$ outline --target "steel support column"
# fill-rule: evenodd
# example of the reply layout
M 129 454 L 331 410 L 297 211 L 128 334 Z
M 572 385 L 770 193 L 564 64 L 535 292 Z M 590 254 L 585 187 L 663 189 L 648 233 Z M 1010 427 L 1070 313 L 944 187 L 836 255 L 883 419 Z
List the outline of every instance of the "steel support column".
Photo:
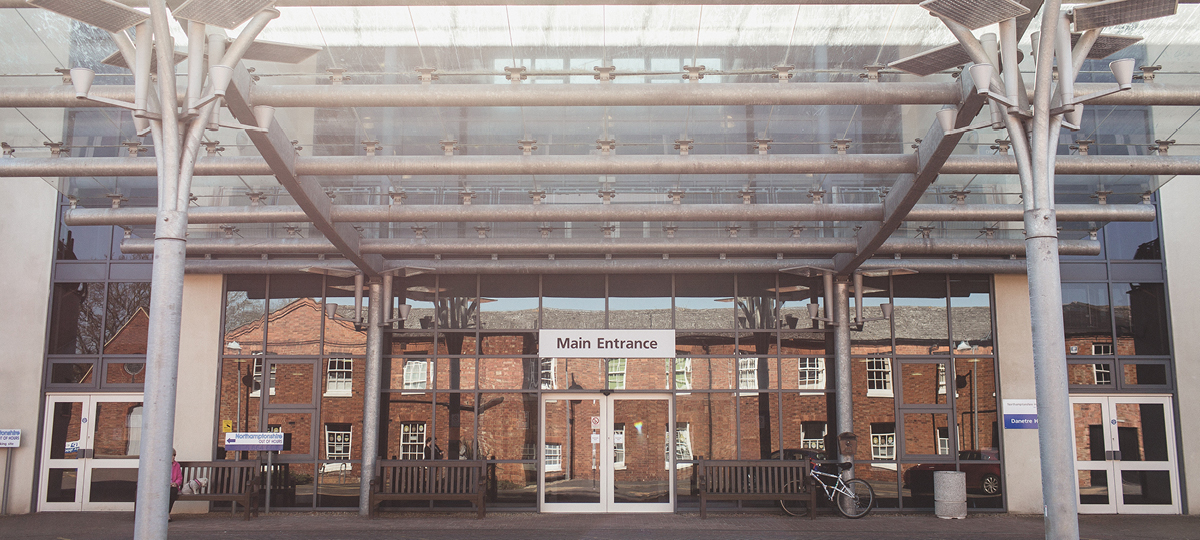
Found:
M 385 297 L 390 298 L 392 275 L 386 275 L 381 278 L 371 278 L 369 285 L 369 300 L 367 324 L 366 363 L 364 390 L 361 455 L 362 459 L 360 473 L 359 514 L 364 517 L 370 513 L 370 493 L 378 456 L 378 440 L 380 424 L 380 401 L 382 362 L 384 342 L 384 328 L 391 302 L 385 302 Z
M 834 328 L 834 344 L 836 387 L 836 415 L 837 435 L 843 432 L 854 432 L 852 395 L 853 387 L 850 333 L 850 314 L 848 277 L 838 276 L 833 285 L 833 295 L 832 324 Z M 853 462 L 854 455 L 844 455 L 839 451 L 839 462 Z M 853 470 L 843 471 L 843 477 L 848 479 L 853 477 Z

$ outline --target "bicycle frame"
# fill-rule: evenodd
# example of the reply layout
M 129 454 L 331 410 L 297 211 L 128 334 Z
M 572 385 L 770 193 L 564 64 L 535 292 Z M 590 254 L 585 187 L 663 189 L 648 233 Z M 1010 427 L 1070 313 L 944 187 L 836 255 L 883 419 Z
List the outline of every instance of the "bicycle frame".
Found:
M 853 497 L 853 495 L 847 488 L 845 483 L 840 474 L 831 474 L 818 471 L 815 463 L 810 463 L 810 475 L 824 490 L 828 500 L 835 501 L 834 497 L 834 493 L 838 493 Z M 836 482 L 831 486 L 824 478 L 835 478 Z

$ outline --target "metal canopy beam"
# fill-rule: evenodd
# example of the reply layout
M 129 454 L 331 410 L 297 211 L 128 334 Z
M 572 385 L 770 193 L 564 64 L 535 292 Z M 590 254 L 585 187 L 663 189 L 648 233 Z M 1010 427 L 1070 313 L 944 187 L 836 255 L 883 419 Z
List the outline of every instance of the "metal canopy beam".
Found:
M 884 202 L 884 217 L 882 221 L 867 223 L 857 232 L 858 248 L 855 254 L 839 254 L 834 257 L 834 271 L 840 275 L 850 274 L 866 260 L 873 256 L 889 237 L 897 230 L 937 176 L 965 132 L 947 135 L 942 129 L 940 123 L 935 120 L 917 149 L 918 166 L 915 174 L 904 175 L 893 185 Z M 957 118 L 955 128 L 967 126 L 987 103 L 986 98 L 976 92 L 968 71 L 964 71 L 959 78 L 964 95 Z
M 347 7 L 406 6 L 487 6 L 508 5 L 517 6 L 540 5 L 563 5 L 549 0 L 276 0 L 275 7 Z M 905 5 L 918 4 L 921 0 L 622 0 L 622 5 Z M 0 8 L 24 8 L 29 7 L 24 0 L 0 0 Z M 595 5 L 610 4 L 612 0 L 573 0 L 565 5 Z M 145 0 L 116 0 L 131 7 L 143 7 L 147 5 Z M 1179 0 L 1181 4 L 1199 3 L 1200 0 Z
M 388 260 L 389 268 L 412 267 L 429 268 L 428 274 L 588 274 L 599 273 L 622 274 L 704 273 L 764 273 L 781 271 L 788 268 L 805 267 L 830 268 L 829 259 L 686 259 L 680 258 L 667 260 L 648 259 L 504 260 L 432 260 L 428 259 Z M 355 267 L 347 261 L 321 260 L 197 259 L 187 261 L 186 272 L 197 274 L 262 274 L 303 272 L 317 264 L 324 268 L 354 271 Z M 1025 260 L 965 259 L 879 259 L 865 262 L 861 268 L 883 270 L 899 266 L 925 273 L 1022 274 L 1026 271 Z
M 332 203 L 320 185 L 313 178 L 298 175 L 295 168 L 296 151 L 279 123 L 273 119 L 266 133 L 250 130 L 245 131 L 276 177 L 316 227 L 338 248 L 339 252 L 368 276 L 378 276 L 382 271 L 383 258 L 376 255 L 363 255 L 359 249 L 360 235 L 349 223 L 335 223 L 330 219 Z M 245 66 L 239 63 L 235 69 L 233 78 L 225 97 L 226 104 L 239 123 L 246 125 L 256 125 L 257 121 L 247 98 L 255 85 Z
M 398 256 L 419 254 L 464 255 L 496 254 L 501 255 L 561 255 L 596 254 L 649 255 L 668 254 L 716 254 L 773 256 L 777 254 L 825 254 L 854 252 L 856 245 L 852 238 L 759 238 L 733 239 L 613 239 L 609 240 L 547 239 L 497 239 L 480 240 L 432 240 L 364 239 L 360 245 L 362 253 Z M 990 256 L 1024 255 L 1025 250 L 1024 240 L 992 239 L 893 239 L 884 243 L 878 251 L 888 254 Z M 335 254 L 339 251 L 331 242 L 320 239 L 193 239 L 188 242 L 188 255 L 321 254 Z M 1059 253 L 1070 255 L 1097 255 L 1100 251 L 1100 243 L 1094 240 L 1061 241 Z M 121 252 L 129 254 L 152 253 L 153 241 L 149 239 L 128 239 L 121 243 Z
M 477 176 L 524 175 L 749 174 L 916 174 L 920 160 L 916 154 L 846 154 L 704 155 L 575 155 L 545 156 L 495 155 L 473 156 L 369 156 L 297 157 L 285 135 L 279 134 L 289 156 L 286 163 L 293 175 L 316 176 L 456 175 Z M 18 158 L 0 159 L 0 177 L 156 176 L 155 158 Z M 1056 175 L 1200 175 L 1200 156 L 1097 156 L 1064 155 L 1056 157 Z M 273 175 L 275 165 L 258 157 L 207 157 L 198 159 L 195 176 Z M 943 174 L 1017 174 L 1015 156 L 963 156 L 948 157 L 939 171 Z M 252 134 L 252 138 L 264 138 L 263 134 Z
M 594 84 L 538 85 L 437 84 L 431 85 L 284 85 L 258 86 L 250 97 L 253 105 L 287 106 L 372 107 L 403 106 L 419 107 L 434 106 L 545 106 L 764 105 L 901 104 L 956 104 L 959 90 L 957 82 L 863 83 L 733 83 L 667 84 L 636 83 L 613 85 Z M 1195 86 L 1163 84 L 1136 84 L 1132 89 L 1099 98 L 1088 103 L 1098 105 L 1139 105 L 1200 106 L 1200 89 Z M 55 86 L 17 86 L 0 88 L 0 107 L 42 108 L 93 108 L 111 105 L 77 99 L 71 85 Z M 99 85 L 92 88 L 90 95 L 124 101 L 133 101 L 135 88 L 125 85 Z M 1110 88 L 1110 83 L 1075 84 L 1075 95 L 1080 96 Z
M 882 221 L 883 204 L 682 204 L 604 204 L 592 205 L 569 204 L 511 205 L 406 205 L 400 206 L 332 205 L 329 218 L 334 222 L 417 223 L 455 222 L 654 222 L 737 221 L 752 222 L 777 221 Z M 287 223 L 309 222 L 308 216 L 298 205 L 275 206 L 193 207 L 189 213 L 189 224 Z M 920 222 L 943 221 L 1017 222 L 1023 220 L 1023 207 L 1019 205 L 957 204 L 918 204 L 909 211 L 906 220 Z M 1125 205 L 1075 204 L 1058 206 L 1058 220 L 1072 222 L 1153 221 L 1156 214 L 1154 205 Z M 129 226 L 153 224 L 155 215 L 151 208 L 78 208 L 65 211 L 65 223 L 70 226 L 111 225 Z

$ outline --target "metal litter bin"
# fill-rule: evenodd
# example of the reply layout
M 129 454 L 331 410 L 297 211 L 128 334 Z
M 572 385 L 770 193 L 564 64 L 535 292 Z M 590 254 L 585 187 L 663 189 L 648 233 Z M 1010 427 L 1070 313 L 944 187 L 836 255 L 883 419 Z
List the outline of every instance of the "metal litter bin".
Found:
M 933 476 L 934 482 L 934 508 L 936 516 L 943 519 L 962 519 L 966 517 L 966 480 L 964 472 L 950 471 L 935 471 Z

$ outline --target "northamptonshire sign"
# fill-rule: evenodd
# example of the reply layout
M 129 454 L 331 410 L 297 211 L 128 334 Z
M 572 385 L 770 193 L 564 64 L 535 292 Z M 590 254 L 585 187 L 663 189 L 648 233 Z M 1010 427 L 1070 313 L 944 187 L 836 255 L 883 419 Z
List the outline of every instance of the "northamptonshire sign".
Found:
M 236 432 L 232 433 L 224 433 L 225 449 L 229 451 L 279 451 L 284 449 L 285 434 L 280 432 Z
M 550 330 L 544 329 L 539 331 L 539 356 L 546 358 L 639 358 L 673 358 L 675 354 L 675 330 L 640 330 L 618 329 L 594 330 Z
M 1038 421 L 1036 399 L 1003 399 L 1003 420 L 1005 429 L 1038 429 Z

